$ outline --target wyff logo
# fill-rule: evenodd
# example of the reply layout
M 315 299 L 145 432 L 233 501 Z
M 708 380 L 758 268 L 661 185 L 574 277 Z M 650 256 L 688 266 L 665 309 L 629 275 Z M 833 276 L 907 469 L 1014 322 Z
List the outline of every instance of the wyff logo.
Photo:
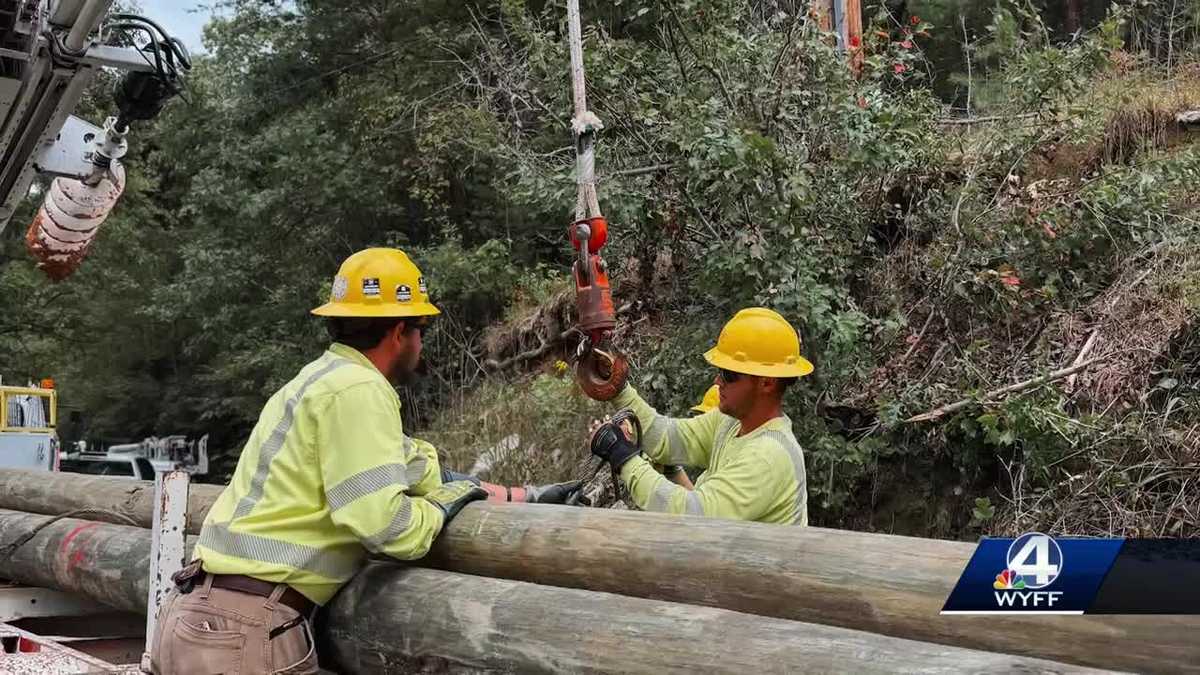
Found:
M 1063 595 L 1061 591 L 1046 591 L 1038 590 L 1050 586 L 1062 573 L 1064 562 L 1063 554 L 1057 542 L 1048 535 L 1034 532 L 1025 534 L 1013 541 L 1008 549 L 1006 557 L 1007 567 L 996 575 L 992 585 L 997 606 L 1001 608 L 1053 608 Z
M 1125 540 L 1070 537 L 1055 538 L 1039 532 L 1030 532 L 1015 538 L 982 537 L 946 601 L 942 614 L 1082 614 L 1091 604 L 1123 546 Z

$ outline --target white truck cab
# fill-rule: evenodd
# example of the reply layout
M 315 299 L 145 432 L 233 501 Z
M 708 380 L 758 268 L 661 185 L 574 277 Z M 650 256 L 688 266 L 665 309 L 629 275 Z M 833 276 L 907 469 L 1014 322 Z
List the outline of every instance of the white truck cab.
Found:
M 148 459 L 126 455 L 115 455 L 110 453 L 98 454 L 81 453 L 67 455 L 60 462 L 60 471 L 93 475 L 121 477 L 139 480 L 153 481 L 155 477 L 155 469 Z

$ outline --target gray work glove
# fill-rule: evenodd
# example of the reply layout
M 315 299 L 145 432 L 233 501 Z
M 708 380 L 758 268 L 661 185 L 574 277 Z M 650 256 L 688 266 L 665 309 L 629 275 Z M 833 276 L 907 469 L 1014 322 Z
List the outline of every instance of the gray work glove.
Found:
M 583 480 L 572 481 L 538 486 L 525 486 L 525 499 L 527 503 L 550 504 L 565 504 L 570 497 L 582 488 Z
M 487 491 L 471 482 L 464 480 L 445 483 L 425 494 L 423 498 L 437 506 L 444 513 L 444 520 L 443 527 L 451 521 L 468 502 L 486 499 L 488 495 Z

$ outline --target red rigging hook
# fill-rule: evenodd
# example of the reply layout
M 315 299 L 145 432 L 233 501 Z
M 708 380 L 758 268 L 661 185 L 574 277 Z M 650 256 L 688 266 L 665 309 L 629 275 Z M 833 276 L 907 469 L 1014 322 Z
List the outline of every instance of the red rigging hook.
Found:
M 605 351 L 616 322 L 608 272 L 599 252 L 607 241 L 608 225 L 601 213 L 595 187 L 594 136 L 604 125 L 587 107 L 579 0 L 567 0 L 567 11 L 574 114 L 572 125 L 576 146 L 576 177 L 578 190 L 574 221 L 568 229 L 568 235 L 577 254 L 573 267 L 578 326 L 587 336 L 581 347 L 581 354 L 577 368 L 577 378 L 585 393 L 597 400 L 610 400 L 624 388 L 629 366 L 622 355 Z
M 604 401 L 611 400 L 623 389 L 628 375 L 628 363 L 623 355 L 601 350 L 616 323 L 608 274 L 599 252 L 607 239 L 607 222 L 603 215 L 575 221 L 568 230 L 572 243 L 579 255 L 572 268 L 576 289 L 576 305 L 579 327 L 586 333 L 588 342 L 578 364 L 577 379 L 581 387 L 590 398 Z

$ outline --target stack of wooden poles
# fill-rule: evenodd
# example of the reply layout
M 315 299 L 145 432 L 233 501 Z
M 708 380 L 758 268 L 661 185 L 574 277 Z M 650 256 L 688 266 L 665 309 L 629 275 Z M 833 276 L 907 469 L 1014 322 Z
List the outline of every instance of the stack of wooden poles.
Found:
M 439 537 L 431 554 L 414 565 L 374 560 L 325 608 L 318 630 L 324 662 L 341 672 L 663 673 L 667 672 L 1040 673 L 1094 672 L 1091 668 L 1161 672 L 1200 672 L 1200 618 L 1164 616 L 940 616 L 939 611 L 974 549 L 973 544 L 836 530 L 765 525 L 710 519 L 571 507 L 470 504 Z M 0 578 L 72 592 L 128 611 L 145 612 L 154 492 L 150 483 L 73 474 L 0 471 Z M 195 535 L 221 487 L 192 485 L 186 530 Z M 61 517 L 15 548 L 9 547 L 56 516 L 84 509 L 89 520 Z

